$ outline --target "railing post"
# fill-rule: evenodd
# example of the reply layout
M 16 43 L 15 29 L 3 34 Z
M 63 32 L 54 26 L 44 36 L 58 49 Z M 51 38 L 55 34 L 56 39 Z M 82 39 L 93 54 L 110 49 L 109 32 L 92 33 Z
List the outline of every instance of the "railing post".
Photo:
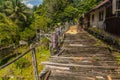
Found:
M 53 33 L 52 36 L 53 48 L 56 48 L 57 46 L 57 41 L 58 39 L 56 33 Z
M 34 73 L 34 80 L 39 80 L 38 71 L 37 65 L 36 52 L 34 47 L 32 50 L 32 61 Z

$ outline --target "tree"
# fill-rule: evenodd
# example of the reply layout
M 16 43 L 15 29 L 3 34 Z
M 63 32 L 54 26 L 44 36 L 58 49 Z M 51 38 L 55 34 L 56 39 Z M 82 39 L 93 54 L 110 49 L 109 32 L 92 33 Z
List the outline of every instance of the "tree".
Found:
M 8 18 L 3 14 L 0 13 L 0 46 L 4 46 L 3 45 L 5 46 L 11 44 L 17 43 L 19 38 L 18 35 L 18 26 L 16 25 Z
M 35 14 L 40 15 L 38 16 L 43 16 L 47 18 L 50 18 L 52 20 L 52 24 L 63 23 L 67 21 L 76 20 L 85 13 L 90 10 L 95 6 L 101 1 L 103 0 L 98 0 L 100 1 L 96 0 L 43 0 L 43 4 L 39 6 L 35 12 Z
M 73 4 L 75 8 L 77 8 L 82 16 L 83 13 L 85 13 L 90 10 L 94 7 L 101 1 L 104 1 L 102 0 L 97 1 L 99 0 L 74 0 L 74 4 Z
M 24 31 L 20 33 L 20 39 L 26 41 L 28 41 L 32 39 L 35 35 L 35 31 L 30 28 L 25 28 L 25 30 Z
M 51 19 L 43 16 L 40 16 L 36 15 L 35 18 L 35 20 L 30 27 L 34 30 L 36 31 L 37 29 L 42 30 L 46 32 L 48 29 L 48 27 L 51 27 L 49 26 L 52 21 Z
M 78 9 L 73 7 L 74 6 L 69 6 L 65 8 L 64 12 L 66 20 L 68 21 L 72 20 L 77 17 L 79 13 Z
M 19 1 L 21 0 L 13 0 L 9 1 L 5 1 L 4 4 L 4 13 L 13 21 L 23 30 L 26 26 L 28 26 L 27 20 L 28 22 L 28 17 L 32 14 L 31 10 L 24 5 L 24 4 Z

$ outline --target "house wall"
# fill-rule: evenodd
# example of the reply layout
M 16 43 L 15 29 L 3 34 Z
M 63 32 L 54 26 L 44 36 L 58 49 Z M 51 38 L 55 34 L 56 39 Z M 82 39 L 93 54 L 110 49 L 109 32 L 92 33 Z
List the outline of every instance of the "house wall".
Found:
M 116 12 L 116 0 L 112 0 L 112 13 L 115 14 Z
M 103 8 L 96 10 L 90 13 L 90 26 L 92 27 L 103 28 L 103 24 L 105 20 L 106 14 L 106 8 L 104 6 Z M 103 19 L 101 22 L 99 19 L 99 13 L 100 11 L 104 11 L 103 14 L 104 12 Z M 94 13 L 94 21 L 92 21 L 92 16 Z

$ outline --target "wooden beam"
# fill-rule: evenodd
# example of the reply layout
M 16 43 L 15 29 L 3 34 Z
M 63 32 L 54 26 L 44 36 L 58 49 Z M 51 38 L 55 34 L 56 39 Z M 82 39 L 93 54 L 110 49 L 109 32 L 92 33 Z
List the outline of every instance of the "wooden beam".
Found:
M 72 67 L 76 67 L 87 68 L 96 68 L 109 69 L 114 69 L 119 67 L 116 66 L 101 66 L 89 65 L 84 65 L 72 64 L 65 64 L 59 63 L 47 62 L 42 62 L 42 64 L 47 65 L 62 66 Z
M 44 80 L 48 80 L 49 77 L 51 73 L 50 69 L 46 74 L 44 78 Z
M 80 59 L 84 60 L 88 59 L 89 60 L 93 60 L 94 58 L 94 57 L 99 59 L 103 58 L 102 59 L 110 58 L 108 56 L 102 57 L 97 56 L 85 57 L 65 57 L 55 56 L 51 56 L 51 58 L 62 59 Z M 97 60 L 100 62 L 118 62 L 116 61 L 101 61 Z
M 46 65 L 47 68 L 53 69 L 66 70 L 70 70 L 70 68 L 68 67 L 61 67 L 50 65 Z
M 112 80 L 111 76 L 109 75 L 107 76 L 108 80 Z

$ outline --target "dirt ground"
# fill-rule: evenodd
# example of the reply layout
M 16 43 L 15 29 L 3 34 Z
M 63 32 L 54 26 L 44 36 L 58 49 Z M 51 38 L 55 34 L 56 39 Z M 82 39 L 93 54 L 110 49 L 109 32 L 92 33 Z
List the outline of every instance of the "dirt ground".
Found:
M 65 33 L 68 34 L 76 34 L 80 32 L 80 31 L 77 25 L 73 26 L 69 27 L 71 28 Z

